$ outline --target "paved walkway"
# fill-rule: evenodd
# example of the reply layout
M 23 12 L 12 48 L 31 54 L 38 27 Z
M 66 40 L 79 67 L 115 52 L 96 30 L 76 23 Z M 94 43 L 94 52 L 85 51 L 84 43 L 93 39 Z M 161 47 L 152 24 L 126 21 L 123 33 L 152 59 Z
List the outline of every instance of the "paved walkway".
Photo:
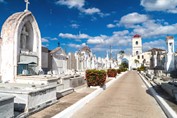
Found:
M 155 100 L 149 93 L 149 92 L 139 76 L 136 71 L 131 71 L 129 72 L 123 76 L 111 86 L 108 88 L 102 93 L 90 102 L 80 110 L 73 115 L 73 118 L 164 118 L 166 117 L 156 101 Z

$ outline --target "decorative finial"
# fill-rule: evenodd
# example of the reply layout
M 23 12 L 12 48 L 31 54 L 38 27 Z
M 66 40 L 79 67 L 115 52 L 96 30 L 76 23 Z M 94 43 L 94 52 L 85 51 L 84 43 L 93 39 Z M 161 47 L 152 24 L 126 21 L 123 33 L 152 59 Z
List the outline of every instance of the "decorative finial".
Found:
M 25 0 L 26 4 L 26 7 L 25 12 L 28 11 L 28 5 L 31 3 L 27 0 Z

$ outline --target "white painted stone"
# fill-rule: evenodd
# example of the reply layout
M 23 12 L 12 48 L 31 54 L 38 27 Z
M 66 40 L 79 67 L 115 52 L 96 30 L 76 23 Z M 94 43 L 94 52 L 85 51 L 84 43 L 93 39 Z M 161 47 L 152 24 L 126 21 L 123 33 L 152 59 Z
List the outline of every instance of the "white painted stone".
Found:
M 78 76 L 80 77 L 76 77 L 70 78 L 70 86 L 74 88 L 75 87 L 77 87 L 82 85 L 86 82 L 85 81 L 83 76 Z
M 62 84 L 64 85 L 64 89 L 70 88 L 71 84 L 70 86 L 70 80 L 71 76 L 66 76 L 61 78 L 62 80 Z
M 41 36 L 39 28 L 37 23 L 34 17 L 31 12 L 27 11 L 25 12 L 19 12 L 12 15 L 6 20 L 2 27 L 1 36 L 2 37 L 1 54 L 2 60 L 1 67 L 2 81 L 4 82 L 9 81 L 13 82 L 15 79 L 17 75 L 17 67 L 19 62 L 23 60 L 24 61 L 23 63 L 30 60 L 31 61 L 35 60 L 37 67 L 34 69 L 35 73 L 39 73 L 38 72 L 41 68 Z M 25 29 L 28 34 L 24 35 L 22 34 L 22 30 L 25 26 L 26 29 Z M 22 45 L 22 40 L 25 35 L 26 41 L 23 42 L 26 43 Z M 32 57 L 34 57 L 32 60 L 28 59 Z M 21 57 L 23 56 L 26 56 L 26 58 Z
M 49 53 L 52 55 L 52 72 L 54 75 L 65 74 L 67 71 L 67 56 L 65 52 L 61 47 L 58 47 L 56 48 Z
M 3 118 L 10 118 L 14 117 L 14 96 L 12 96 L 0 94 L 0 117 Z
M 35 85 L 23 84 L 11 83 L 8 83 L 4 84 L 0 84 L 0 93 L 8 95 L 12 95 L 15 96 L 14 103 L 15 101 L 15 109 L 18 111 L 22 111 L 24 110 L 26 112 L 32 111 L 40 107 L 44 107 L 51 103 L 56 101 L 56 84 L 55 86 L 51 85 L 52 86 L 46 85 Z
M 57 77 L 47 76 L 42 75 L 38 76 L 17 76 L 16 81 L 16 83 L 28 84 L 43 85 L 57 85 L 57 83 L 59 80 L 59 78 Z

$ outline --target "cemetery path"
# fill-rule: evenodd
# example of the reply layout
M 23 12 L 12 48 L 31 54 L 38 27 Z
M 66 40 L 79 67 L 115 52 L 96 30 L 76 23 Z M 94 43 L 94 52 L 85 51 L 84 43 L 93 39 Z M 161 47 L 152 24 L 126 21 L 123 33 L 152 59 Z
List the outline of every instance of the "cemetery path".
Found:
M 165 118 L 166 116 L 155 100 L 150 94 L 148 90 L 136 71 L 129 71 L 128 73 L 123 76 L 112 85 L 108 88 L 102 93 L 86 105 L 72 116 L 74 118 L 125 118 L 153 118 Z

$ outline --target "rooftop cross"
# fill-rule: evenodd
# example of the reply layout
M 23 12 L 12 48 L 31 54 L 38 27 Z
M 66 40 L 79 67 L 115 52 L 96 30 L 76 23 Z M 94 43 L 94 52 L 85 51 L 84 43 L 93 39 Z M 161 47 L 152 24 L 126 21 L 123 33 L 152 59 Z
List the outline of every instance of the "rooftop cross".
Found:
M 27 0 L 25 0 L 26 4 L 26 7 L 25 12 L 28 11 L 28 5 L 31 3 Z

